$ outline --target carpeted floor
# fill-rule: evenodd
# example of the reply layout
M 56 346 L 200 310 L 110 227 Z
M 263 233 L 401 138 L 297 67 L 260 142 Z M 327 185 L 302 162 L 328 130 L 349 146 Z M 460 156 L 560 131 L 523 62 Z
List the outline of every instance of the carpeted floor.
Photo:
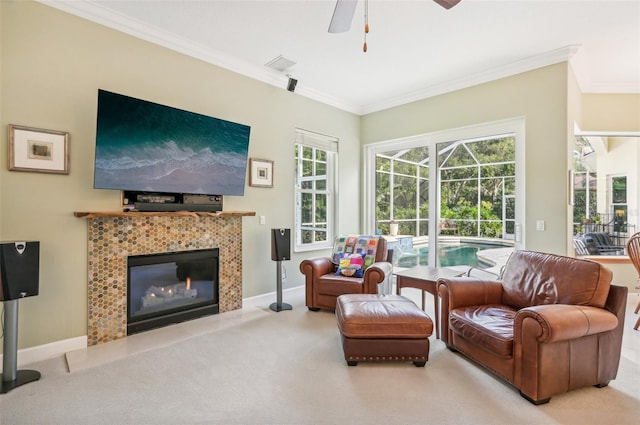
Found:
M 0 397 L 0 425 L 37 424 L 430 424 L 635 424 L 640 419 L 640 365 L 634 355 L 622 357 L 618 378 L 603 390 L 590 387 L 553 397 L 549 404 L 536 407 L 522 398 L 517 391 L 447 348 L 432 336 L 430 358 L 425 368 L 416 368 L 410 363 L 361 363 L 356 367 L 346 367 L 333 312 L 309 312 L 304 306 L 304 290 L 296 288 L 285 293 L 285 301 L 294 305 L 293 310 L 276 313 L 268 309 L 271 299 L 263 298 L 255 301 L 256 314 L 246 314 L 231 325 L 199 334 L 165 346 L 69 373 L 63 357 L 28 366 L 42 372 L 41 380 L 18 388 Z

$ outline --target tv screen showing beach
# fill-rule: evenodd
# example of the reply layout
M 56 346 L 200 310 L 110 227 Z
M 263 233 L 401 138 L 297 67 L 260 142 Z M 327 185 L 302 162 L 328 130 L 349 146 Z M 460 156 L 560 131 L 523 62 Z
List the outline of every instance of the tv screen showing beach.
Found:
M 106 91 L 99 89 L 97 119 L 94 188 L 151 192 L 242 196 L 244 192 L 250 132 L 249 126 L 223 120 Z

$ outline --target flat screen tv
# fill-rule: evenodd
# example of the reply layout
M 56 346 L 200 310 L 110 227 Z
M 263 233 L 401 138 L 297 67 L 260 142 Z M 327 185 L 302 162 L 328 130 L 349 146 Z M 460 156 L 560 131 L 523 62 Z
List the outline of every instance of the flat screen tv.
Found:
M 249 126 L 171 107 L 99 89 L 97 117 L 94 188 L 159 193 L 168 193 L 242 196 L 244 192 L 250 133 Z

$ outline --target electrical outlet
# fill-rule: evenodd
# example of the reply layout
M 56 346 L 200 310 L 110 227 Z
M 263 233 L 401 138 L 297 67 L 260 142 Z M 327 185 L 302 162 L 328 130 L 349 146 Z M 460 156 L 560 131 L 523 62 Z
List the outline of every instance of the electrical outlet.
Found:
M 259 221 L 260 225 L 265 225 L 266 223 L 266 216 L 261 215 L 260 217 L 259 215 Z
M 539 231 L 545 231 L 545 221 L 543 220 L 537 220 L 536 223 L 536 230 Z

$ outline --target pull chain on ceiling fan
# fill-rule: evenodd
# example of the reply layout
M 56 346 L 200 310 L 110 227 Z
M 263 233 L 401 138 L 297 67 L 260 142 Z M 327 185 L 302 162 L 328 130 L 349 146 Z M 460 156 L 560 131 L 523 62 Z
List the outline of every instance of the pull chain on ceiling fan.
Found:
M 364 18 L 365 22 L 364 31 L 364 37 L 363 52 L 367 52 L 368 47 L 367 46 L 367 34 L 369 33 L 368 12 L 368 0 L 365 0 L 365 7 Z
M 330 33 L 339 33 L 346 32 L 350 29 L 358 0 L 337 0 L 333 15 L 330 24 L 328 31 Z M 365 9 L 364 18 L 365 18 L 363 51 L 367 52 L 368 47 L 366 38 L 369 31 L 368 14 L 368 0 L 364 0 L 365 4 Z M 462 0 L 432 0 L 446 9 L 452 8 Z

